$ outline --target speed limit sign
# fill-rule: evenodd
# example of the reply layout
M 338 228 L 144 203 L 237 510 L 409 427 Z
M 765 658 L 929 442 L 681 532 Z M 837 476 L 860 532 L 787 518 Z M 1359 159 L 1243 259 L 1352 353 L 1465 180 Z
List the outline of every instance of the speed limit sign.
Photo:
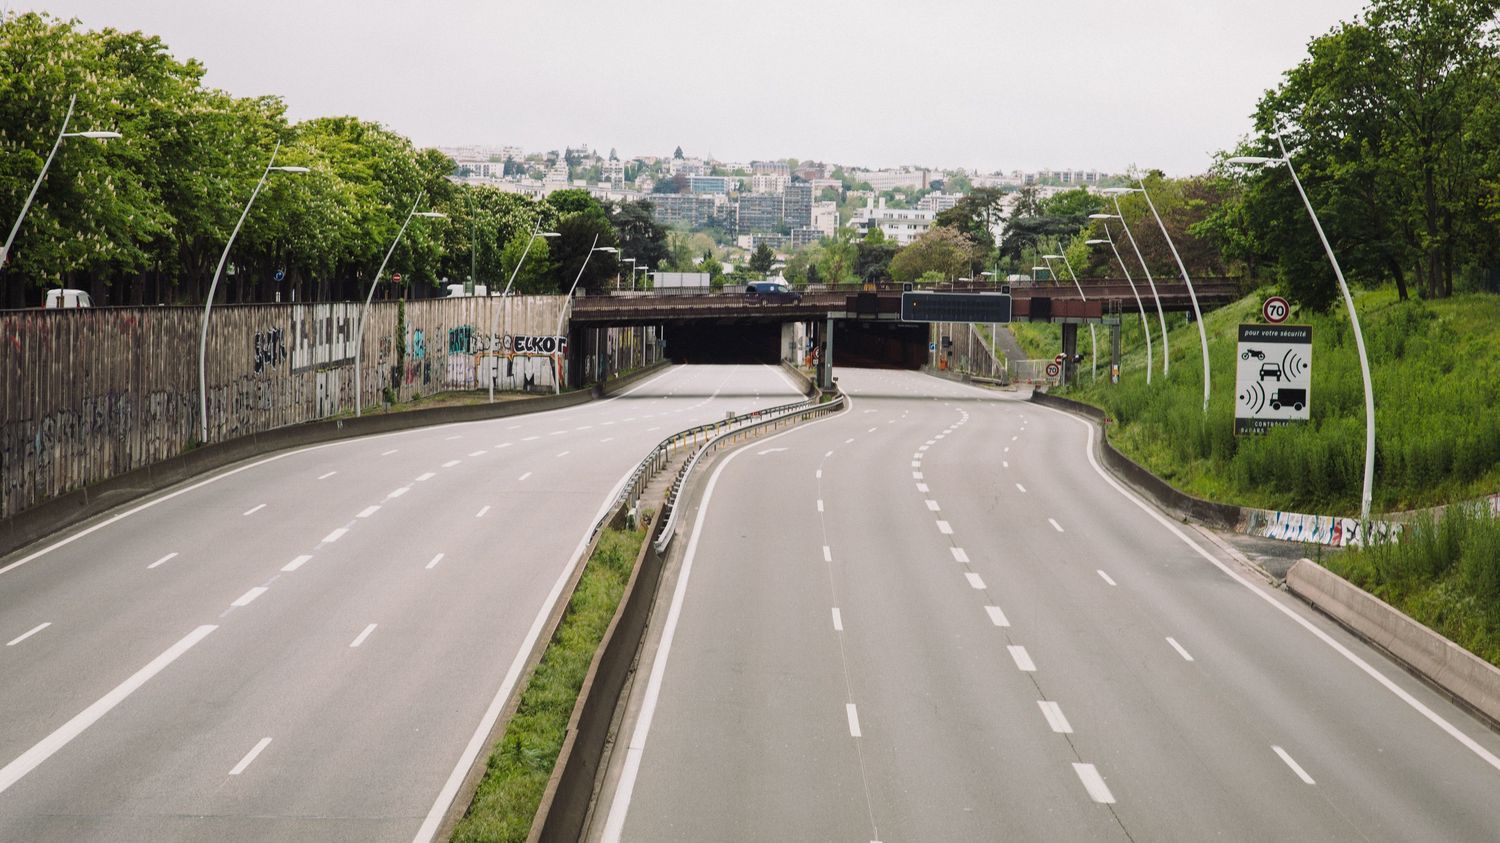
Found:
M 1049 378 L 1054 378 L 1058 377 L 1061 371 L 1061 367 L 1058 363 L 1054 362 L 1052 363 L 1048 363 L 1045 368 L 1046 374 Z
M 1262 315 L 1265 321 L 1272 324 L 1280 324 L 1288 318 L 1290 313 L 1290 305 L 1287 299 L 1279 296 L 1272 296 L 1265 301 L 1262 308 Z

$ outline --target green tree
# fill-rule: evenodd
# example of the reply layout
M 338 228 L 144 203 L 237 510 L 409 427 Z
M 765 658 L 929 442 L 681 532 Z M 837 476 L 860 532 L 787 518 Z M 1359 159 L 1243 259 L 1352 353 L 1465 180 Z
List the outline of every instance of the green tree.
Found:
M 962 197 L 953 207 L 939 213 L 935 218 L 936 225 L 953 229 L 965 235 L 987 253 L 995 244 L 992 232 L 1003 217 L 1002 202 L 1004 195 L 998 188 L 979 188 Z
M 761 242 L 756 247 L 749 261 L 749 267 L 751 271 L 764 275 L 769 273 L 775 260 L 775 254 L 767 243 Z
M 890 277 L 897 283 L 915 282 L 929 273 L 937 273 L 942 279 L 951 280 L 971 272 L 973 264 L 980 258 L 980 250 L 968 237 L 953 229 L 937 225 L 895 255 L 889 266 Z

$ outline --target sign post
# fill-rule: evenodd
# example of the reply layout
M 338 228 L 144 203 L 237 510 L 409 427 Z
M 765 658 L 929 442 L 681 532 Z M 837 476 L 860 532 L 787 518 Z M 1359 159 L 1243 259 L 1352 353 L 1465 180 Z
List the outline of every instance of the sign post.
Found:
M 1239 328 L 1236 392 L 1235 434 L 1263 434 L 1273 427 L 1299 422 L 1305 423 L 1310 417 L 1312 333 L 1311 326 L 1242 324 Z

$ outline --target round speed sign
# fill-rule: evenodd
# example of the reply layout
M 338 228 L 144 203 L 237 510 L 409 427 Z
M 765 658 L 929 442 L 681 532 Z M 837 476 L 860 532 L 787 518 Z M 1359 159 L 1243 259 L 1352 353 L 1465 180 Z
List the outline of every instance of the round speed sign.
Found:
M 1272 324 L 1279 324 L 1287 320 L 1290 314 L 1290 305 L 1287 299 L 1279 296 L 1272 296 L 1265 301 L 1262 308 L 1262 315 L 1265 321 Z

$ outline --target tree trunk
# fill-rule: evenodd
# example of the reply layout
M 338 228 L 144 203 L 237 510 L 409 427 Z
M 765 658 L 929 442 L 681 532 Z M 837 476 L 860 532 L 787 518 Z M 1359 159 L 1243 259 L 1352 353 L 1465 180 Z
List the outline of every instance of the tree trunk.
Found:
M 1407 301 L 1409 297 L 1406 280 L 1403 271 L 1399 262 L 1393 258 L 1387 257 L 1387 266 L 1396 284 L 1399 301 Z

